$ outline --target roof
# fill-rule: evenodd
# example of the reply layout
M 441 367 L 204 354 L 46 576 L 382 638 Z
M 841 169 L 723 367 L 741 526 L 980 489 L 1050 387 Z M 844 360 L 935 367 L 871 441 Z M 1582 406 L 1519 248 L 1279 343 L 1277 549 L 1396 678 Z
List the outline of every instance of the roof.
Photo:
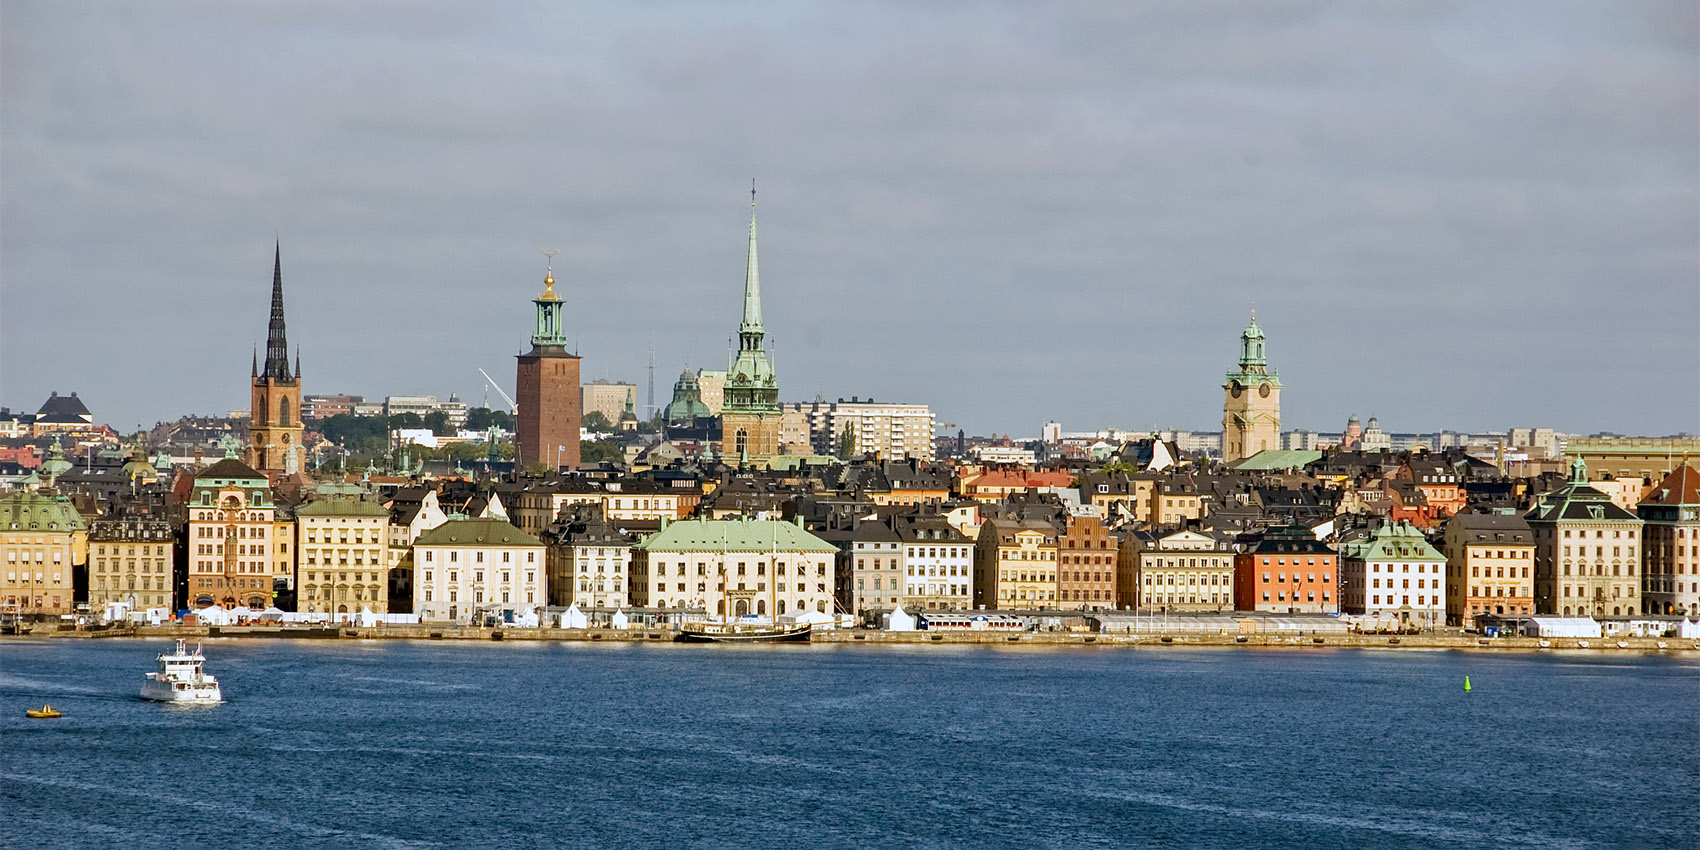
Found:
M 836 553 L 838 548 L 793 523 L 777 520 L 736 518 L 720 520 L 696 519 L 673 522 L 635 547 L 647 551 L 690 552 L 757 552 L 772 551 Z
M 1318 450 L 1265 450 L 1229 465 L 1233 469 L 1244 471 L 1261 471 L 1295 469 L 1300 469 L 1322 459 L 1323 453 Z
M 37 413 L 37 421 L 58 422 L 80 421 L 85 422 L 92 422 L 92 413 L 80 400 L 74 392 L 68 396 L 61 396 L 54 391 Z
M 203 470 L 195 476 L 195 480 L 208 479 L 252 479 L 267 480 L 265 474 L 233 458 L 224 458 Z
M 295 512 L 298 517 L 326 516 L 369 517 L 388 517 L 390 513 L 381 506 L 371 502 L 349 499 L 323 499 L 309 502 L 297 508 Z
M 1468 535 L 1475 535 L 1474 542 L 1486 542 L 1486 535 L 1495 534 L 1494 542 L 1513 544 L 1532 544 L 1533 532 L 1525 519 L 1519 515 L 1480 513 L 1464 513 L 1455 515 L 1446 522 L 1448 527 L 1457 529 L 1466 535 L 1465 542 L 1473 542 Z
M 501 519 L 489 518 L 471 518 L 467 519 L 452 519 L 422 534 L 415 542 L 415 546 L 472 546 L 477 545 L 542 546 L 542 541 Z
M 1342 546 L 1342 553 L 1347 557 L 1359 560 L 1415 560 L 1444 561 L 1446 557 L 1429 543 L 1421 530 L 1407 522 L 1399 522 L 1383 526 L 1367 538 Z
M 0 531 L 54 531 L 69 532 L 83 530 L 87 527 L 81 516 L 68 499 L 62 496 L 51 495 L 35 490 L 23 490 L 0 497 Z
M 1642 504 L 1680 505 L 1700 505 L 1700 472 L 1688 465 L 1684 464 L 1666 476 L 1652 491 Z

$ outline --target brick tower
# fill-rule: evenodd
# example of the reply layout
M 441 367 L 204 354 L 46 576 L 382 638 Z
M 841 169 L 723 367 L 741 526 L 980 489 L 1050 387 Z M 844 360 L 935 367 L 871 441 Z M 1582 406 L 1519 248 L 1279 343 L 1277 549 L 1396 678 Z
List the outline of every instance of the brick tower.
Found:
M 517 423 L 516 470 L 523 472 L 539 462 L 551 470 L 576 469 L 580 461 L 581 394 L 579 357 L 567 351 L 563 322 L 563 302 L 553 289 L 552 263 L 545 276 L 546 290 L 536 298 L 536 323 L 530 352 L 518 356 L 516 385 Z
M 278 245 L 274 257 L 274 274 L 266 359 L 262 370 L 256 353 L 252 369 L 249 444 L 245 459 L 248 465 L 259 471 L 294 475 L 303 469 L 304 451 L 301 442 L 303 430 L 299 416 L 301 394 L 299 356 L 292 374 L 288 358 L 281 277 L 281 249 Z

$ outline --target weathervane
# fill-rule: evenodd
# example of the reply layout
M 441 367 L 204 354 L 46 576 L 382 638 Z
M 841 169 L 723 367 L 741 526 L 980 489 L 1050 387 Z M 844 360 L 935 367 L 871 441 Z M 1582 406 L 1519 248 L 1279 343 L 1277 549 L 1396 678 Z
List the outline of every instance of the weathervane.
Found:
M 552 260 L 554 256 L 560 253 L 560 249 L 544 249 L 540 248 L 539 250 L 547 259 L 547 271 L 552 273 Z

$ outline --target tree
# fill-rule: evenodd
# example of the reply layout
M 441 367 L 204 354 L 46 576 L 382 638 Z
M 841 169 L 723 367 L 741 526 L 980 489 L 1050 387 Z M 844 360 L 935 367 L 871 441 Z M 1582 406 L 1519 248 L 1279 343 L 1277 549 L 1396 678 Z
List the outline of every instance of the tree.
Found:
M 600 410 L 593 410 L 583 416 L 582 427 L 591 431 L 602 432 L 608 432 L 614 430 L 613 424 L 608 419 Z
M 513 431 L 512 417 L 508 412 L 481 407 L 470 409 L 464 427 L 469 430 L 485 431 L 492 426 L 505 430 Z
M 447 436 L 452 435 L 456 432 L 451 426 L 446 412 L 438 410 L 427 413 L 423 418 L 423 425 L 431 430 L 434 436 Z
M 850 460 L 853 456 L 856 442 L 854 425 L 846 425 L 839 437 L 837 448 L 837 456 L 842 460 Z
M 624 453 L 617 442 L 612 440 L 604 441 L 581 441 L 581 463 L 588 464 L 605 462 L 622 463 L 624 459 Z

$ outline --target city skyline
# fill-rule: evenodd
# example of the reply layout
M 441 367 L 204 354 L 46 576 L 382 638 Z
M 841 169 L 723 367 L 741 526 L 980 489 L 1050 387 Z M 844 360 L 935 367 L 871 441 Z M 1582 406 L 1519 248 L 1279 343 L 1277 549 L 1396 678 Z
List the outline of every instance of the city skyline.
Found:
M 72 390 L 117 428 L 242 407 L 244 359 L 264 337 L 273 243 L 281 230 L 283 283 L 306 393 L 431 394 L 481 401 L 484 368 L 501 379 L 526 343 L 545 265 L 534 250 L 553 247 L 569 345 L 583 357 L 583 376 L 645 384 L 653 344 L 660 405 L 681 366 L 722 368 L 740 314 L 749 176 L 760 180 L 766 326 L 783 402 L 856 396 L 922 404 L 971 433 L 1033 435 L 1053 417 L 1067 430 L 1216 427 L 1224 378 L 1253 305 L 1283 382 L 1283 430 L 1337 431 L 1352 413 L 1398 432 L 1542 425 L 1576 433 L 1699 431 L 1700 83 L 1695 82 L 1696 24 L 1681 3 L 1599 8 L 1517 4 L 1369 9 L 1268 5 L 1231 16 L 1190 6 L 1074 6 L 1032 21 L 1016 6 L 927 9 L 833 4 L 635 11 L 408 6 L 409 14 L 296 5 L 227 9 L 161 3 L 88 17 L 50 4 L 7 3 L 0 56 L 0 405 L 26 411 Z

